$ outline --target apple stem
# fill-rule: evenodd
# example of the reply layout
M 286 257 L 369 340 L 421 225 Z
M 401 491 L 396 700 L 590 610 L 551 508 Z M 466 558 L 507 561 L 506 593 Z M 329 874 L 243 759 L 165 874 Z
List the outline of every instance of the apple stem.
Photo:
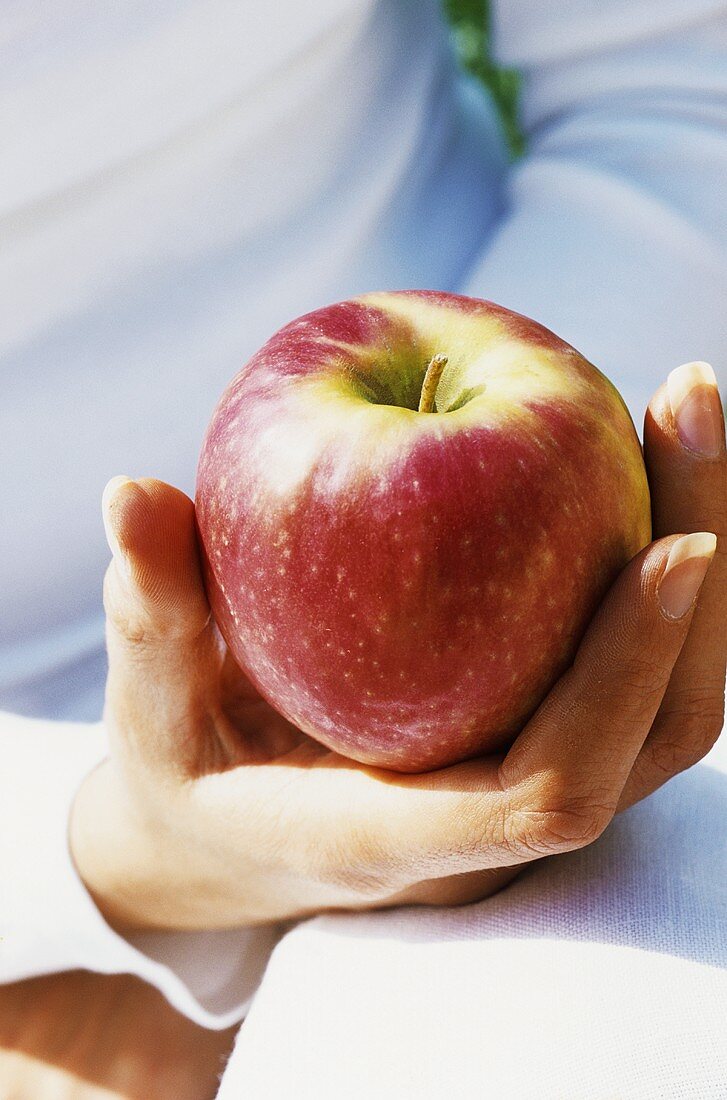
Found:
M 434 404 L 436 391 L 444 369 L 449 359 L 442 355 L 434 355 L 427 368 L 422 387 L 418 410 L 420 412 L 431 413 L 435 411 Z

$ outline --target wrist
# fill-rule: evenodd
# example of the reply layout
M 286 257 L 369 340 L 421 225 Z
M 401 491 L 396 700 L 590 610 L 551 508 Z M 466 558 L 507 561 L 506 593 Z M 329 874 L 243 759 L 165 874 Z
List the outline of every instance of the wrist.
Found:
M 160 831 L 153 840 L 154 831 L 143 825 L 142 815 L 132 807 L 112 761 L 106 760 L 85 778 L 74 799 L 69 822 L 69 849 L 77 872 L 104 919 L 117 930 L 171 926 L 164 923 L 164 892 L 163 858 L 155 876 L 153 866 L 155 855 L 158 860 L 163 839 Z
M 213 853 L 200 846 L 198 834 L 190 823 L 192 809 L 182 792 L 169 792 L 160 782 L 152 798 L 135 797 L 128 778 L 122 774 L 112 760 L 107 760 L 85 778 L 74 800 L 69 821 L 69 847 L 78 874 L 104 919 L 121 935 L 140 930 L 171 931 L 209 930 L 260 923 L 260 919 L 249 919 L 236 893 L 229 893 L 229 863 L 217 868 Z M 173 823 L 184 822 L 186 827 L 181 833 Z

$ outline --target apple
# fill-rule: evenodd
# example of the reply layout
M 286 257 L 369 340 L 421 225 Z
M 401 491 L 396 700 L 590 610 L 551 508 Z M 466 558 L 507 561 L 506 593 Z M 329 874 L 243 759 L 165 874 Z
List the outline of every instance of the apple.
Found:
M 198 472 L 196 505 L 208 593 L 217 623 L 236 660 L 265 698 L 310 737 L 356 761 L 408 772 L 435 768 L 507 746 L 572 659 L 585 627 L 617 573 L 650 539 L 649 491 L 639 442 L 625 404 L 612 384 L 572 347 L 532 320 L 486 301 L 436 291 L 372 293 L 309 313 L 282 328 L 236 375 L 219 402 L 204 441 Z

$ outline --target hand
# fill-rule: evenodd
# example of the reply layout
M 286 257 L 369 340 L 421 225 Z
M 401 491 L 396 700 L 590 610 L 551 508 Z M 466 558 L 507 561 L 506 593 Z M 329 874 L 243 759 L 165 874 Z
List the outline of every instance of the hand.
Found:
M 220 1073 L 233 1042 L 234 1029 L 217 1032 L 205 1030 L 178 1014 L 157 991 L 133 977 L 76 971 L 0 986 L 0 1096 L 14 1100 L 150 1100 L 211 1100 L 217 1093 Z
M 200 574 L 192 501 L 160 481 L 116 479 L 107 492 L 107 521 L 116 554 L 105 583 L 110 667 L 105 715 L 112 757 L 87 779 L 77 798 L 72 823 L 72 848 L 81 874 L 107 917 L 117 924 L 169 928 L 219 927 L 291 918 L 330 908 L 367 908 L 406 903 L 453 904 L 485 896 L 509 881 L 526 862 L 585 846 L 600 836 L 615 813 L 637 801 L 706 754 L 721 730 L 727 638 L 727 464 L 719 396 L 705 367 L 689 365 L 673 373 L 651 402 L 645 425 L 645 454 L 652 490 L 655 539 L 624 569 L 588 629 L 576 658 L 508 751 L 422 775 L 402 775 L 352 763 L 308 739 L 262 701 L 230 658 L 210 616 Z M 709 533 L 681 539 L 675 532 L 718 532 L 720 547 L 710 568 L 715 539 Z

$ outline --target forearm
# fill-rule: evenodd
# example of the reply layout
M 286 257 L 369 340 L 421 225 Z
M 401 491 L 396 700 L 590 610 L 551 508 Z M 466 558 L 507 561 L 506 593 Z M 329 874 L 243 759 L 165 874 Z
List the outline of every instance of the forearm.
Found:
M 0 1086 L 3 1095 L 22 1099 L 64 1094 L 72 1087 L 74 1098 L 92 1100 L 102 1088 L 104 1097 L 131 1100 L 146 1095 L 159 1100 L 195 1100 L 215 1094 L 220 1072 L 233 1042 L 234 1029 L 214 1032 L 199 1027 L 174 1010 L 155 989 L 129 975 L 103 975 L 77 971 L 27 980 L 0 987 Z

